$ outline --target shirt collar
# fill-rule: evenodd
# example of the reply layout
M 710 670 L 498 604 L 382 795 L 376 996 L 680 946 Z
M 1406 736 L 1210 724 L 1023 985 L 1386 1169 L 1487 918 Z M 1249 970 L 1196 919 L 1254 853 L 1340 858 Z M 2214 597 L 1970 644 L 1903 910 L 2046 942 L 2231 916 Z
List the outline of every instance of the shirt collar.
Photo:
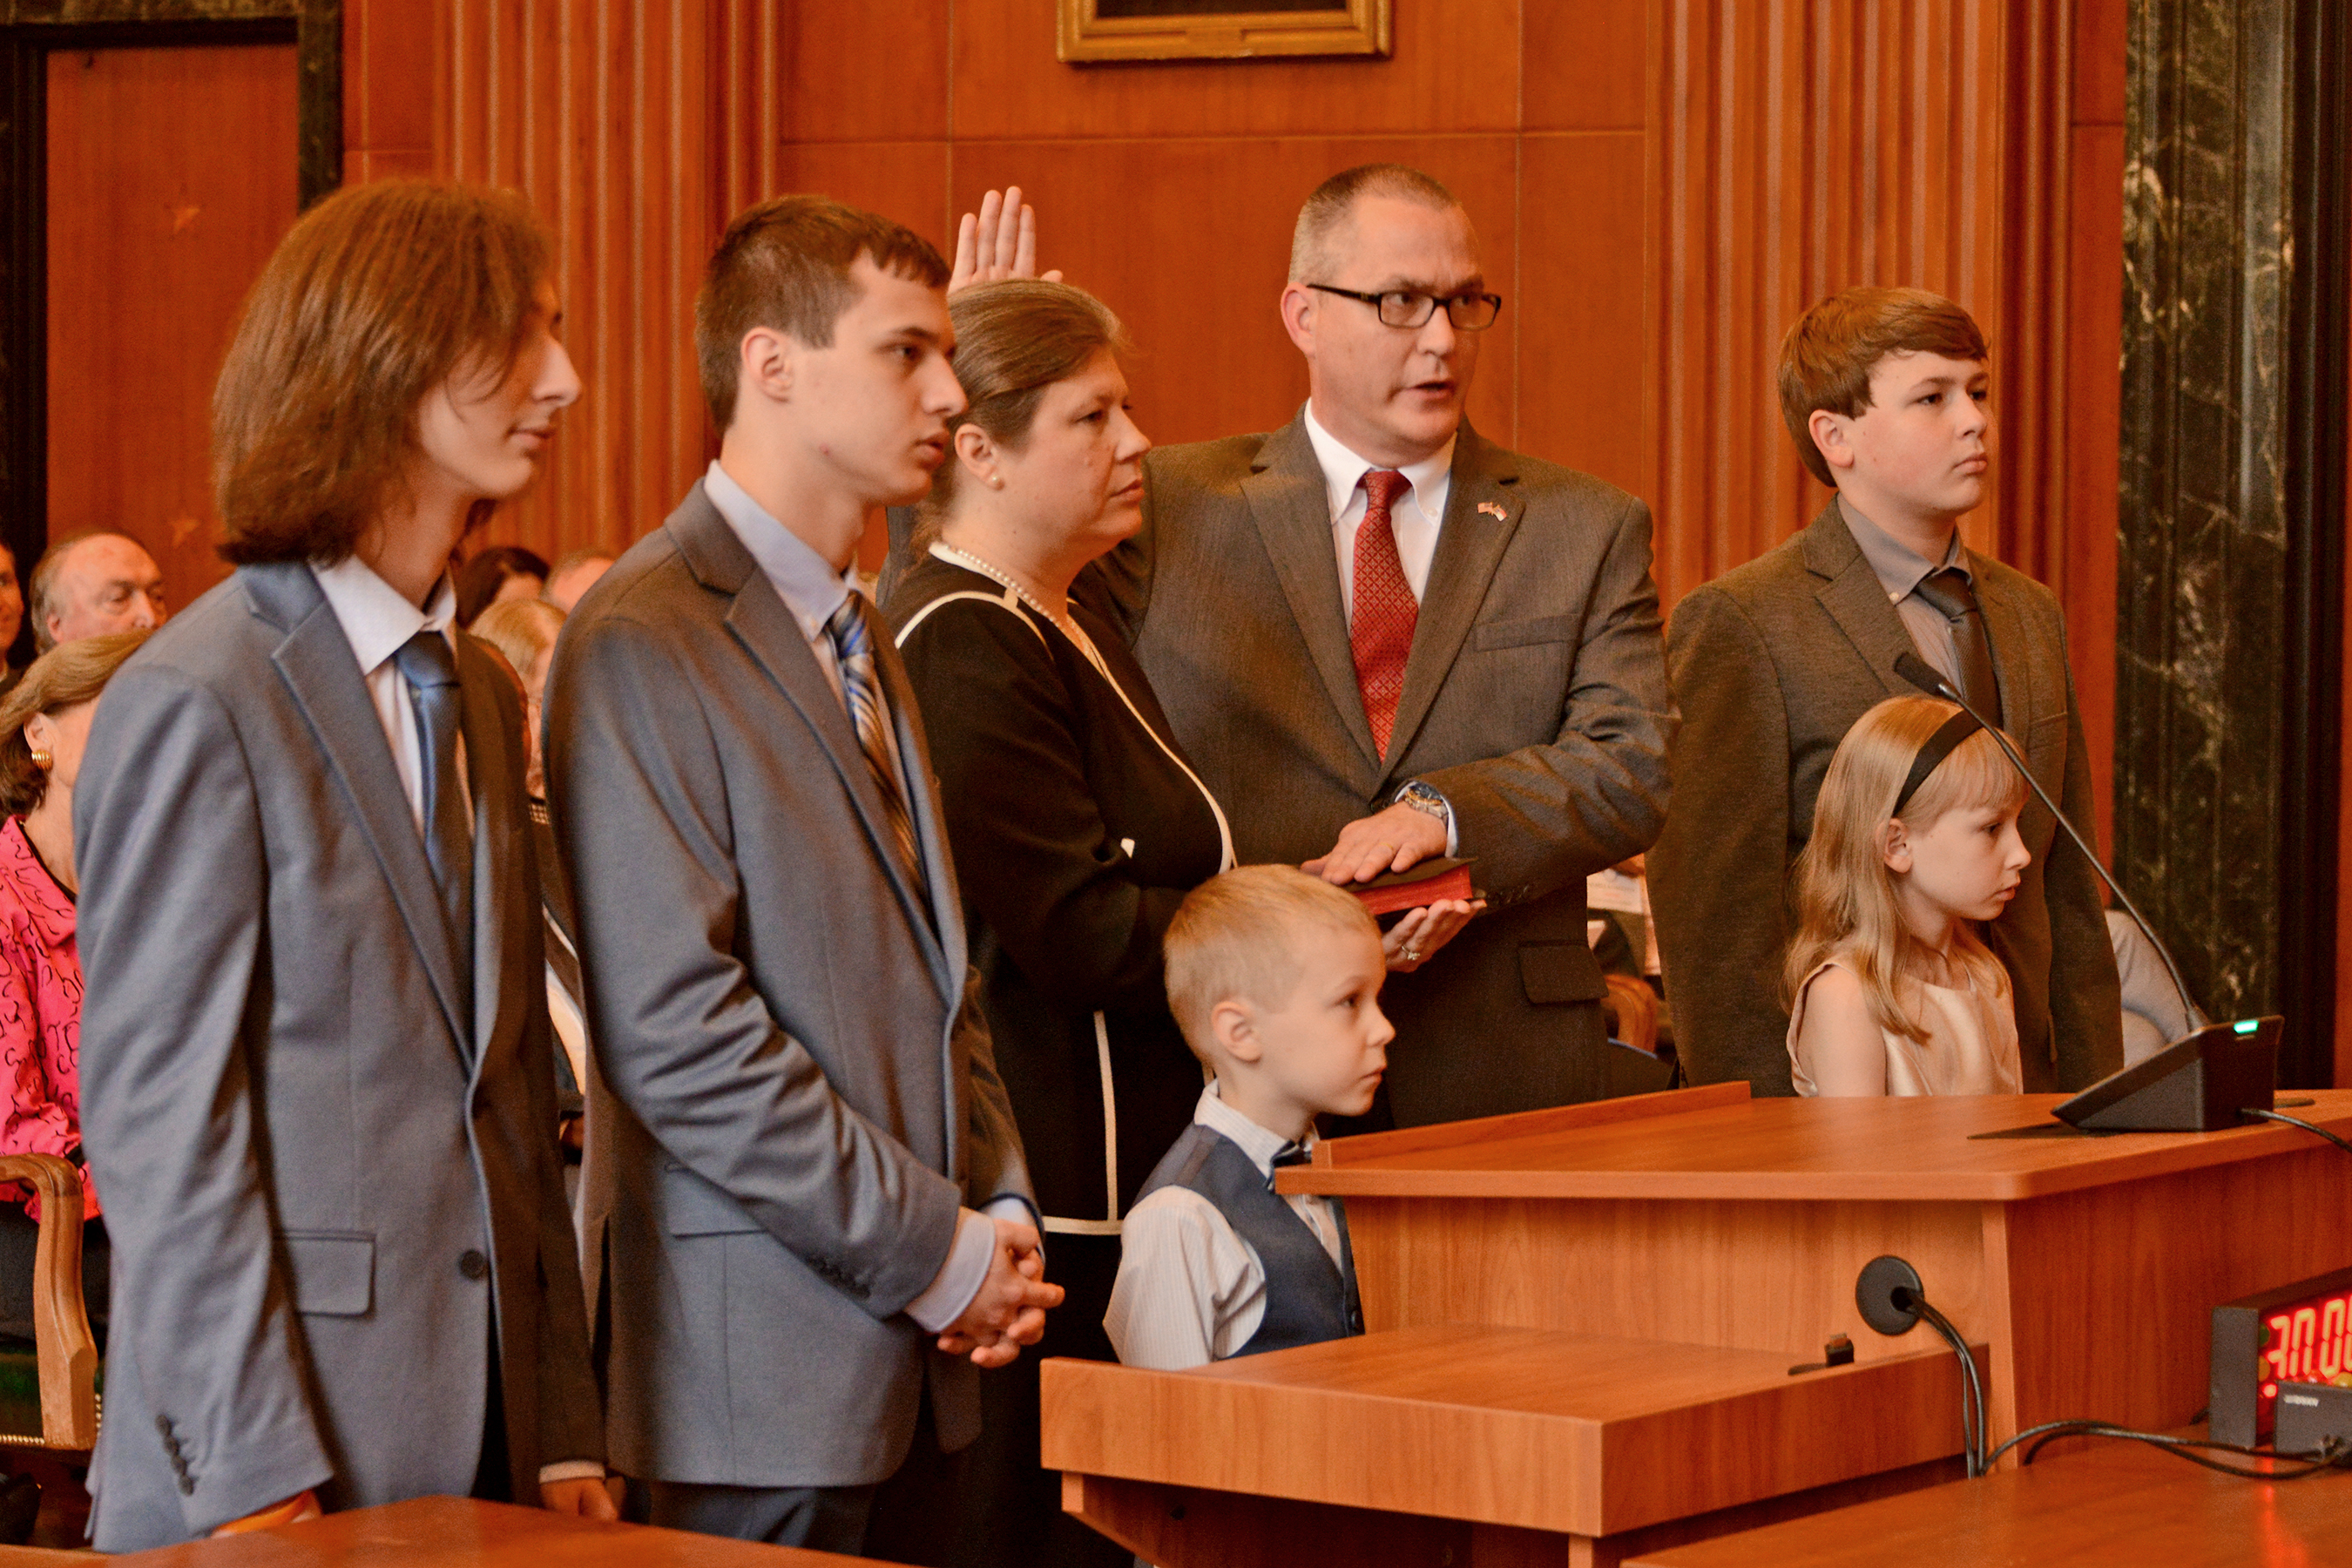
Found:
M 855 566 L 841 573 L 756 502 L 714 458 L 703 479 L 706 495 L 730 526 L 813 643 L 856 587 Z
M 1321 426 L 1308 403 L 1303 415 L 1308 438 L 1326 479 L 1331 517 L 1335 521 L 1346 511 L 1365 474 L 1379 466 L 1353 452 Z M 1442 522 L 1442 500 L 1459 433 L 1439 451 L 1423 461 L 1398 468 L 1412 487 L 1415 500 L 1425 515 Z
M 1910 595 L 1927 576 L 1954 565 L 1973 581 L 1957 528 L 1941 561 L 1931 563 L 1869 520 L 1841 495 L 1837 502 L 1849 531 L 1891 599 L 1899 601 Z
M 1268 1130 L 1223 1101 L 1214 1079 L 1204 1088 L 1196 1104 L 1194 1121 L 1228 1138 L 1246 1154 L 1262 1176 L 1271 1174 L 1273 1158 L 1293 1142 L 1284 1134 Z M 1305 1146 L 1311 1148 L 1315 1141 L 1311 1134 Z
M 436 583 L 425 608 L 418 608 L 354 554 L 327 567 L 311 565 L 313 575 L 349 641 L 363 676 L 371 675 L 420 631 L 431 630 L 449 637 L 454 622 L 455 595 L 446 573 Z

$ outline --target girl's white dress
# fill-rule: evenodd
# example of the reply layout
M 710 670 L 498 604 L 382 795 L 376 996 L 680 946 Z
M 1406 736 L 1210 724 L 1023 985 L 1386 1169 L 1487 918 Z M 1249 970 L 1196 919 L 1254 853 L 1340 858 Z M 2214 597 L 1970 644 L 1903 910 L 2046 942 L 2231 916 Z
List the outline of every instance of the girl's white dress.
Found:
M 1927 1038 L 1923 1042 L 1881 1028 L 1886 1060 L 1886 1093 L 1890 1096 L 2012 1094 L 2021 1092 L 2019 1042 L 2011 994 L 2006 987 L 1998 994 L 1916 982 Z M 1833 957 L 1813 969 L 1798 991 L 1786 1039 L 1796 1094 L 1811 1098 L 1820 1093 L 1798 1044 L 1807 997 L 1814 979 L 1832 965 L 1852 970 Z

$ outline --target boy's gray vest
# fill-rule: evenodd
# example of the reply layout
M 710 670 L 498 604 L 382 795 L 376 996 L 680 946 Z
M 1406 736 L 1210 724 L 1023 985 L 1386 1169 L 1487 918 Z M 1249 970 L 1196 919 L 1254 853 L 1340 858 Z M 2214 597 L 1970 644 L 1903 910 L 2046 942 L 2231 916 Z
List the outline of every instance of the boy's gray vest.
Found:
M 1256 1332 L 1234 1354 L 1247 1355 L 1362 1334 L 1364 1330 L 1343 1205 L 1330 1199 L 1338 1226 L 1341 1260 L 1337 1266 L 1311 1228 L 1272 1187 L 1237 1144 L 1206 1125 L 1195 1122 L 1181 1136 L 1143 1184 L 1137 1200 L 1165 1185 L 1192 1190 L 1214 1206 L 1256 1254 L 1266 1279 L 1264 1315 Z

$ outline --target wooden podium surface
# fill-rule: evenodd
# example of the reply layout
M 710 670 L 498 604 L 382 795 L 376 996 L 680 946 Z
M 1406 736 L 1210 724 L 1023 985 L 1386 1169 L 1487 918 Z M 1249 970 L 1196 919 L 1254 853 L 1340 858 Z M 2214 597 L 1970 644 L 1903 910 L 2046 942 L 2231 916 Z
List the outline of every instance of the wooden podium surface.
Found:
M 1612 1563 L 1660 1546 L 1675 1518 L 1622 1531 L 1629 1515 L 1554 1513 L 1532 1524 L 1478 1511 L 1475 1483 L 1431 1498 L 1396 1483 L 1347 1501 L 1313 1459 L 1337 1431 L 1441 1432 L 1454 1468 L 1505 1473 L 1529 1463 L 1524 1414 L 1460 1390 L 1496 1382 L 1496 1340 L 1468 1337 L 1452 1384 L 1440 1371 L 1414 1389 L 1390 1385 L 1379 1367 L 1400 1334 L 1469 1329 L 1528 1331 L 1527 1385 L 1581 1343 L 1640 1341 L 1630 1371 L 1714 1352 L 1758 1352 L 1786 1365 L 1818 1361 L 1832 1334 L 1851 1336 L 1861 1372 L 1896 1359 L 1956 1365 L 1926 1329 L 1892 1340 L 1867 1329 L 1853 1300 L 1855 1277 L 1872 1258 L 1893 1253 L 1917 1268 L 1927 1295 L 1983 1353 L 1994 1437 L 2050 1419 L 2089 1415 L 2147 1430 L 2183 1426 L 2206 1405 L 2210 1309 L 2265 1288 L 2352 1265 L 2352 1157 L 2301 1131 L 2269 1124 L 2206 1134 L 2082 1135 L 2051 1119 L 2055 1096 L 1855 1100 L 1752 1100 L 1735 1084 L 1324 1143 L 1315 1164 L 1280 1172 L 1279 1188 L 1345 1195 L 1370 1337 L 1312 1372 L 1316 1400 L 1304 1404 L 1294 1376 L 1237 1363 L 1174 1375 L 1045 1367 L 1045 1459 L 1066 1472 L 1066 1505 L 1130 1544 L 1160 1538 L 1171 1510 L 1191 1521 L 1156 1560 L 1169 1566 L 1221 1561 L 1204 1521 L 1222 1510 L 1234 1541 L 1313 1510 L 1326 1535 L 1347 1513 L 1363 1524 L 1369 1561 L 1418 1561 L 1404 1519 L 1468 1523 L 1443 1539 L 1454 1563 Z M 1900 1447 L 1878 1457 L 1835 1442 L 1862 1404 L 1826 1415 L 1796 1399 L 1761 1427 L 1739 1412 L 1752 1392 L 1724 1363 L 1723 1398 L 1677 1405 L 1685 1437 L 1702 1456 L 1748 1444 L 1777 1451 L 1843 1454 L 1844 1492 L 1788 1470 L 1751 1478 L 1759 1502 L 1722 1510 L 1719 1492 L 1664 1464 L 1643 1484 L 1666 1494 L 1694 1536 L 1745 1528 L 1774 1496 L 1781 1511 L 1843 1505 L 1857 1487 L 1918 1487 L 1948 1473 Z M 1958 1451 L 1958 1394 L 1871 1384 L 1890 1416 L 1944 1455 Z M 2297 1116 L 2352 1133 L 2352 1090 L 2311 1091 Z M 1184 1441 L 1157 1439 L 1152 1425 L 1181 1419 Z
M 2342 1562 L 2352 1551 L 2352 1472 L 2265 1484 L 2216 1474 L 2131 1443 L 2102 1443 L 2089 1450 L 1977 1480 L 1941 1486 L 1633 1559 L 1627 1568 L 1979 1568 L 1986 1564 L 2062 1563 L 2079 1568 L 2252 1568 Z
M 619 1523 L 599 1523 L 529 1509 L 448 1497 L 428 1497 L 390 1505 L 328 1515 L 322 1519 L 249 1534 L 109 1557 L 0 1547 L 0 1568 L 49 1568 L 50 1564 L 102 1563 L 128 1568 L 824 1568 L 866 1562 L 829 1553 L 761 1545 L 680 1531 Z

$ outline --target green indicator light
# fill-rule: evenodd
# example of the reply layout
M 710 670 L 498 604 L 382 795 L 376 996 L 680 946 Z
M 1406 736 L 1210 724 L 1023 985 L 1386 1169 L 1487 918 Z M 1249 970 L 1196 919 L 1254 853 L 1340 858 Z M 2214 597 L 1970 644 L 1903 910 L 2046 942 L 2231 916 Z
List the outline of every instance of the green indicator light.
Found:
M 2234 1033 L 2241 1036 L 2254 1034 L 2259 1026 L 2259 1019 L 2241 1019 L 2232 1026 Z

